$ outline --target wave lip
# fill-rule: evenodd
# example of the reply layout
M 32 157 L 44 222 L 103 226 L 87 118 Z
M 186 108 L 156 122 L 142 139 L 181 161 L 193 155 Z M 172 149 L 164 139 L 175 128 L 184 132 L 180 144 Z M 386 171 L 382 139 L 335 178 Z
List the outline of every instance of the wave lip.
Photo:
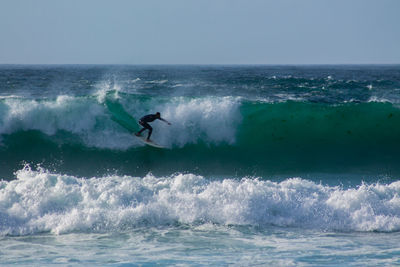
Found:
M 400 231 L 400 183 L 363 185 L 356 188 L 347 189 L 326 186 L 299 178 L 291 178 L 279 183 L 277 182 L 246 178 L 240 180 L 230 179 L 211 181 L 193 174 L 180 174 L 158 178 L 150 174 L 142 178 L 126 176 L 111 176 L 99 178 L 82 179 L 71 176 L 52 173 L 42 170 L 33 172 L 28 166 L 16 173 L 17 179 L 9 182 L 4 181 L 0 182 L 0 235 L 23 235 L 47 232 L 58 234 L 72 232 L 99 232 L 129 229 L 145 225 L 155 226 L 181 224 L 197 224 L 210 223 L 226 225 L 245 225 L 293 227 L 312 229 L 346 231 Z

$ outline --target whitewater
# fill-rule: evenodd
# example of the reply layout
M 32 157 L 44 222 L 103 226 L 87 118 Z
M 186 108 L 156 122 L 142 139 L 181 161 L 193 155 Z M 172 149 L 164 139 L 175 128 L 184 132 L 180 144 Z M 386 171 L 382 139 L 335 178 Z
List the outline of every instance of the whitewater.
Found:
M 167 265 L 240 265 L 308 266 L 313 265 L 400 265 L 400 184 L 398 180 L 400 173 L 400 69 L 398 65 L 372 66 L 61 66 L 1 65 L 0 73 L 0 241 L 2 246 L 0 261 L 2 265 L 51 265 L 55 264 L 116 266 Z M 171 122 L 171 126 L 155 121 L 152 138 L 167 149 L 150 148 L 131 135 L 140 128 L 137 122 L 143 115 L 156 112 Z

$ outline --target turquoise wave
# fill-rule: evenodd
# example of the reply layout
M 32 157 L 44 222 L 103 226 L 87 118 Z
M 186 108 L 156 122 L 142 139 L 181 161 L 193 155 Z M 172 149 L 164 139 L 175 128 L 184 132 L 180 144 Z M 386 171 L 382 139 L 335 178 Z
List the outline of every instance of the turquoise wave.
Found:
M 288 101 L 277 103 L 244 100 L 230 97 L 194 98 L 155 98 L 120 93 L 117 98 L 114 91 L 101 100 L 95 97 L 69 97 L 37 101 L 18 99 L 8 99 L 0 102 L 0 112 L 2 145 L 0 149 L 0 165 L 2 178 L 6 179 L 24 164 L 40 164 L 48 169 L 88 177 L 112 172 L 135 175 L 143 175 L 149 172 L 162 175 L 178 172 L 190 172 L 205 175 L 251 175 L 260 176 L 322 172 L 329 173 L 346 172 L 363 174 L 367 173 L 390 175 L 400 174 L 400 110 L 392 103 L 369 102 L 365 103 L 346 103 L 336 105 L 317 103 Z M 161 150 L 145 146 L 130 134 L 138 129 L 137 119 L 140 115 L 160 110 L 173 123 L 170 127 L 162 123 L 154 123 L 154 138 L 169 148 Z

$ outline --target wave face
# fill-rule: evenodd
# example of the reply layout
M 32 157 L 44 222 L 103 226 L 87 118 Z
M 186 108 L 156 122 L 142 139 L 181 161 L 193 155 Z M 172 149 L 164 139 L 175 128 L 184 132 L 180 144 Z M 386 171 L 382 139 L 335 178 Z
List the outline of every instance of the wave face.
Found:
M 298 178 L 292 178 L 281 182 L 265 181 L 254 179 L 225 179 L 217 181 L 211 181 L 201 176 L 190 174 L 180 174 L 158 178 L 152 175 L 147 175 L 142 178 L 127 176 L 111 176 L 99 178 L 84 179 L 42 171 L 32 171 L 28 166 L 16 173 L 17 180 L 0 182 L 0 235 L 22 235 L 46 232 L 60 233 L 81 232 L 104 232 L 129 229 L 144 226 L 161 226 L 193 224 L 224 224 L 264 226 L 271 225 L 323 230 L 356 231 L 383 231 L 388 232 L 400 230 L 400 183 L 362 185 L 357 188 L 347 189 L 325 186 Z
M 196 98 L 179 96 L 171 98 L 139 96 L 111 90 L 106 92 L 104 96 L 97 95 L 84 97 L 60 96 L 54 99 L 9 98 L 0 100 L 0 131 L 1 137 L 0 158 L 2 167 L 9 175 L 25 162 L 42 165 L 49 169 L 64 171 L 68 170 L 77 175 L 99 175 L 115 170 L 125 173 L 143 175 L 150 171 L 160 175 L 176 172 L 188 171 L 202 174 L 241 175 L 254 174 L 258 175 L 279 173 L 330 172 L 339 168 L 343 170 L 356 169 L 360 172 L 397 173 L 399 169 L 400 133 L 400 111 L 395 104 L 374 102 L 360 103 L 344 103 L 335 105 L 290 101 L 274 103 L 253 101 L 237 97 L 208 97 Z M 132 136 L 131 132 L 140 129 L 136 122 L 140 115 L 160 111 L 165 118 L 172 122 L 172 127 L 160 122 L 153 123 L 154 128 L 153 139 L 169 149 L 163 150 L 149 148 Z M 100 167 L 98 162 L 104 162 Z

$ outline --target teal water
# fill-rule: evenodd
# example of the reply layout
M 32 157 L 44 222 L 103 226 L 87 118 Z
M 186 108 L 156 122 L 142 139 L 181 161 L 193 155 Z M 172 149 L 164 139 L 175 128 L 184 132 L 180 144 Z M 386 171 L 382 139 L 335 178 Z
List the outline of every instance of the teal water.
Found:
M 346 233 L 306 231 L 300 231 L 296 229 L 287 229 L 273 228 L 260 230 L 249 227 L 234 228 L 222 228 L 208 225 L 203 227 L 194 227 L 190 230 L 173 228 L 161 229 L 139 229 L 127 232 L 99 234 L 78 234 L 52 235 L 46 234 L 33 236 L 7 237 L 1 239 L 3 247 L 7 249 L 8 255 L 2 255 L 3 265 L 14 264 L 18 258 L 18 265 L 28 265 L 34 262 L 41 265 L 92 265 L 115 266 L 148 266 L 155 265 L 172 266 L 176 265 L 197 266 L 226 266 L 230 265 L 239 266 L 259 265 L 278 266 L 374 266 L 378 265 L 387 266 L 395 266 L 399 264 L 398 233 L 390 235 L 371 233 Z
M 311 265 L 399 265 L 400 193 L 399 174 L 400 114 L 399 110 L 400 66 L 14 66 L 2 65 L 0 71 L 0 222 L 1 262 L 7 265 L 44 265 L 48 264 L 125 266 L 132 265 L 270 265 L 286 266 Z M 157 121 L 153 123 L 153 139 L 167 148 L 162 150 L 146 146 L 131 134 L 140 128 L 136 121 L 143 115 L 159 111 L 172 126 Z

